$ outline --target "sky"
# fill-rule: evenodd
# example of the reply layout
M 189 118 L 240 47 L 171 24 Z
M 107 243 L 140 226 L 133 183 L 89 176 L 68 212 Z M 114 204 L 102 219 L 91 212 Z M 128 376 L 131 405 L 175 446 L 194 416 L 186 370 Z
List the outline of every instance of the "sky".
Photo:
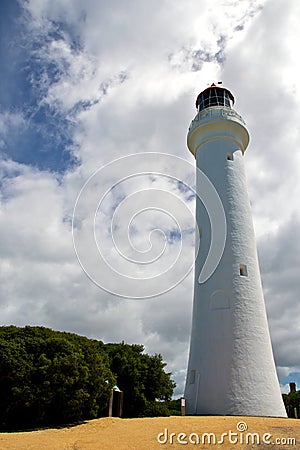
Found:
M 194 186 L 195 162 L 186 145 L 187 129 L 196 112 L 195 97 L 210 84 L 221 80 L 236 98 L 235 108 L 245 120 L 250 134 L 250 144 L 244 156 L 267 311 L 277 370 L 283 393 L 287 391 L 290 380 L 300 384 L 300 299 L 299 290 L 300 244 L 299 225 L 300 167 L 299 120 L 300 106 L 299 71 L 300 5 L 297 0 L 148 0 L 26 0 L 1 0 L 0 7 L 0 282 L 1 325 L 39 325 L 80 334 L 107 342 L 142 343 L 149 354 L 161 353 L 177 384 L 175 396 L 183 393 L 188 356 L 193 294 L 194 224 L 195 193 Z

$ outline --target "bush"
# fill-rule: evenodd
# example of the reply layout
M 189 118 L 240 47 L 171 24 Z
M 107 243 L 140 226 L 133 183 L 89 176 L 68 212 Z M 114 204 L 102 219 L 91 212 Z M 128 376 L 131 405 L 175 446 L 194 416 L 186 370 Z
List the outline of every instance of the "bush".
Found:
M 109 362 L 106 354 L 99 351 L 98 342 L 68 333 L 57 332 L 43 327 L 26 327 L 22 329 L 15 327 L 0 327 L 0 425 L 1 429 L 21 429 L 40 426 L 75 422 L 105 414 L 108 399 L 115 380 L 109 368 Z
M 169 410 L 166 402 L 162 402 L 154 401 L 148 402 L 146 401 L 143 411 L 143 413 L 141 417 L 163 417 L 170 416 L 170 412 Z

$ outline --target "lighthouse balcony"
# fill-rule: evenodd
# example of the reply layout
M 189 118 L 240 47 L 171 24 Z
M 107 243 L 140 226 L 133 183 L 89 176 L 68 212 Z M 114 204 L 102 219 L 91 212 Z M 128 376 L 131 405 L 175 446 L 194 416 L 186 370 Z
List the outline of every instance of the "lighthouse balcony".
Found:
M 227 119 L 241 122 L 245 126 L 245 122 L 241 116 L 233 109 L 229 107 L 219 106 L 212 106 L 198 112 L 194 119 L 192 121 L 189 128 L 189 132 L 194 128 L 198 126 L 200 122 L 204 122 L 215 119 Z

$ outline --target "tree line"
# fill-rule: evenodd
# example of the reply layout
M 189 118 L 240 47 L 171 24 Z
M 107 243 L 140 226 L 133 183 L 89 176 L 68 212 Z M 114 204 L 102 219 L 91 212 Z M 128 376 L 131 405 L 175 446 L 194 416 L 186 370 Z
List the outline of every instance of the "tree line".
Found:
M 300 392 L 299 390 L 297 391 L 295 390 L 288 393 L 289 394 L 284 394 L 282 395 L 286 410 L 289 418 L 300 418 Z
M 172 408 L 178 409 L 177 401 L 170 401 L 175 385 L 171 378 L 171 374 L 164 371 L 165 364 L 160 354 L 151 355 L 145 354 L 143 345 L 131 345 L 124 343 L 108 344 L 71 333 L 56 331 L 43 327 L 28 327 L 5 326 L 0 328 L 0 430 L 18 430 L 72 423 L 107 415 L 108 400 L 115 384 L 124 392 L 123 417 L 137 417 L 169 415 Z

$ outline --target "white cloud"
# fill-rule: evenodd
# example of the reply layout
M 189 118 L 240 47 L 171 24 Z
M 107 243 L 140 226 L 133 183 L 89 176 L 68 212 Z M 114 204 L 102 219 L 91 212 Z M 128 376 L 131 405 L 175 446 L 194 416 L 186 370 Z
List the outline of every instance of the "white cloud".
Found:
M 19 130 L 23 130 L 26 126 L 26 121 L 21 112 L 17 112 L 5 111 L 0 113 L 0 156 L 1 158 L 1 153 L 5 153 L 6 141 L 9 139 Z

